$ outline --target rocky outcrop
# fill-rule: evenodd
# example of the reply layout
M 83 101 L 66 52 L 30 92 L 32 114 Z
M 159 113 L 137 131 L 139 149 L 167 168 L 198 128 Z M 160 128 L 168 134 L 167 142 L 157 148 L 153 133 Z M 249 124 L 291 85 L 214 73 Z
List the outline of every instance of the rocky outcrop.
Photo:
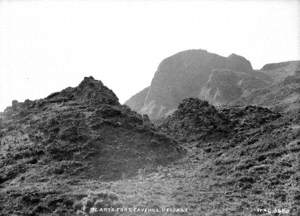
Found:
M 135 96 L 125 103 L 131 106 L 137 104 L 144 104 L 141 108 L 137 110 L 138 112 L 149 115 L 150 119 L 157 119 L 171 113 L 184 98 L 191 97 L 197 97 L 199 94 L 202 88 L 208 80 L 213 69 L 228 69 L 234 71 L 239 71 L 249 73 L 253 71 L 250 62 L 243 57 L 233 54 L 228 57 L 224 57 L 216 54 L 210 53 L 204 50 L 188 50 L 176 54 L 167 58 L 160 63 L 149 88 L 149 90 L 145 90 L 137 96 Z M 144 99 L 142 95 L 146 95 Z
M 160 126 L 161 129 L 167 133 L 177 138 L 183 138 L 188 141 L 207 138 L 211 136 L 215 138 L 219 136 L 225 136 L 230 133 L 231 127 L 230 128 L 231 123 L 229 119 L 223 114 L 218 111 L 214 106 L 210 105 L 207 101 L 203 101 L 199 99 L 195 98 L 187 98 L 182 101 L 179 105 L 176 111 L 165 119 Z
M 162 121 L 160 128 L 168 134 L 177 138 L 178 139 L 183 139 L 188 141 L 199 140 L 216 140 L 220 138 L 222 139 L 235 136 L 238 131 L 243 131 L 259 127 L 267 123 L 278 119 L 281 115 L 266 108 L 255 106 L 222 106 L 217 108 L 206 101 L 201 100 L 197 98 L 187 98 L 181 102 L 175 112 Z
M 76 198 L 74 194 L 67 197 L 71 187 L 68 181 L 79 182 L 83 185 L 90 181 L 97 180 L 105 181 L 123 179 L 136 175 L 139 170 L 150 171 L 160 165 L 164 165 L 180 157 L 184 152 L 174 140 L 158 132 L 148 119 L 131 110 L 126 106 L 121 106 L 116 95 L 101 82 L 91 77 L 87 77 L 75 88 L 70 87 L 50 95 L 44 99 L 33 101 L 27 100 L 23 103 L 13 102 L 12 106 L 6 109 L 1 118 L 0 125 L 0 186 L 6 189 L 1 191 L 0 198 L 1 212 L 5 215 L 12 215 L 17 211 L 21 211 L 23 215 L 39 215 L 43 213 L 54 215 L 58 207 L 57 201 L 61 205 L 68 203 L 64 208 L 70 213 L 65 215 L 75 215 L 76 208 L 73 201 L 84 197 Z M 58 201 L 52 200 L 61 197 Z M 48 203 L 54 201 L 53 205 Z

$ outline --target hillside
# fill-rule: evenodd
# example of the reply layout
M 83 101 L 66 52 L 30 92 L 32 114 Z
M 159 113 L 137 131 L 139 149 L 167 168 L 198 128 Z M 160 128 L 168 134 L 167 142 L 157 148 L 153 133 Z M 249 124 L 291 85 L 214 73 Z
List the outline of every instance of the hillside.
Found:
M 284 80 L 287 76 L 291 76 L 294 75 L 295 71 L 299 71 L 300 69 L 300 61 L 287 61 L 289 62 L 271 63 L 267 64 L 263 66 L 260 70 L 261 71 L 265 74 L 269 75 L 274 81 L 275 82 L 279 82 Z
M 138 174 L 140 169 L 148 173 L 160 166 L 165 165 L 184 155 L 184 151 L 179 147 L 177 142 L 163 134 L 159 133 L 148 119 L 132 111 L 128 107 L 120 105 L 114 93 L 100 82 L 91 77 L 87 77 L 75 88 L 70 87 L 50 95 L 44 99 L 34 101 L 26 100 L 23 104 L 13 100 L 12 106 L 7 108 L 0 119 L 0 182 L 1 186 L 0 197 L 0 215 L 62 215 L 64 211 L 68 215 L 74 215 L 76 211 L 75 201 L 87 199 L 88 193 L 84 185 L 89 185 L 90 180 L 103 182 L 129 178 Z M 103 201 L 103 196 L 110 195 L 101 193 L 94 197 L 104 202 L 113 202 L 116 196 L 108 197 Z
M 202 50 L 186 50 L 178 53 L 163 60 L 155 73 L 150 86 L 130 98 L 130 99 L 124 103 L 134 110 L 142 114 L 147 114 L 149 118 L 156 121 L 167 116 L 172 113 L 183 99 L 190 97 L 196 97 L 208 101 L 214 105 L 241 104 L 245 105 L 250 104 L 265 106 L 275 105 L 281 109 L 294 109 L 297 105 L 299 98 L 298 92 L 296 84 L 290 84 L 291 81 L 283 81 L 286 79 L 292 79 L 300 68 L 300 61 L 292 61 L 266 64 L 259 70 L 253 70 L 250 62 L 243 57 L 233 54 L 227 57 L 225 57 Z M 279 99 L 275 96 L 278 95 Z
M 76 87 L 70 87 L 38 100 L 14 101 L 0 116 L 0 216 L 42 216 L 100 216 L 104 215 L 125 216 L 135 216 L 146 214 L 150 216 L 183 215 L 189 216 L 202 215 L 215 216 L 234 215 L 281 215 L 298 216 L 300 212 L 300 84 L 299 61 L 266 64 L 261 70 L 253 70 L 250 62 L 243 57 L 234 54 L 224 57 L 202 50 L 189 50 L 173 55 L 161 62 L 150 85 L 127 101 L 125 105 L 121 105 L 116 95 L 100 81 L 88 76 Z M 116 212 L 103 212 L 104 209 L 120 209 Z
M 44 99 L 33 101 L 28 100 L 22 103 L 16 101 L 2 114 L 0 130 L 1 134 L 0 215 L 42 215 L 71 216 L 75 215 L 88 216 L 113 215 L 136 216 L 143 214 L 152 215 L 175 215 L 180 214 L 188 216 L 201 215 L 217 216 L 232 215 L 267 215 L 271 212 L 280 211 L 292 216 L 298 216 L 300 212 L 300 120 L 299 113 L 279 113 L 266 108 L 255 106 L 223 106 L 217 107 L 196 98 L 189 98 L 182 101 L 172 115 L 164 119 L 158 127 L 152 124 L 146 116 L 142 116 L 119 104 L 117 97 L 99 81 L 90 77 L 84 79 L 78 87 L 66 89 L 51 95 Z M 114 212 L 102 212 L 105 208 L 121 210 Z
M 299 112 L 296 116 L 283 115 L 264 108 L 255 106 L 237 107 L 225 107 L 217 109 L 205 102 L 198 99 L 187 99 L 179 105 L 177 110 L 162 123 L 160 127 L 167 133 L 176 137 L 184 142 L 189 155 L 186 159 L 184 168 L 175 167 L 177 171 L 181 170 L 184 177 L 180 184 L 180 188 L 184 193 L 177 192 L 180 197 L 180 202 L 187 205 L 196 212 L 206 215 L 271 215 L 275 215 L 276 211 L 286 212 L 278 215 L 299 215 L 300 211 L 300 122 Z M 202 131 L 201 137 L 198 131 Z
M 243 57 L 233 54 L 227 57 L 222 56 L 202 50 L 188 50 L 186 51 L 180 52 L 163 60 L 158 67 L 157 71 L 155 73 L 150 86 L 149 89 L 145 89 L 141 92 L 129 99 L 125 104 L 142 114 L 147 114 L 152 119 L 158 119 L 165 116 L 174 110 L 183 99 L 189 97 L 197 97 L 199 94 L 202 88 L 208 80 L 211 73 L 214 69 L 228 69 L 228 70 L 244 72 L 250 74 L 253 70 L 250 62 Z
M 210 75 L 208 80 L 202 88 L 198 97 L 202 99 L 207 100 L 211 103 L 215 105 L 221 105 L 228 104 L 236 100 L 241 97 L 245 97 L 253 91 L 259 89 L 264 88 L 272 83 L 268 80 L 258 76 L 260 72 L 256 73 L 251 73 L 237 72 L 226 70 L 214 70 Z
M 285 77 L 282 81 L 276 82 L 270 86 L 261 88 L 253 91 L 246 95 L 241 97 L 237 100 L 232 103 L 234 104 L 242 105 L 253 104 L 268 107 L 275 110 L 285 112 L 294 112 L 298 113 L 300 106 L 300 71 L 296 71 L 291 75 Z

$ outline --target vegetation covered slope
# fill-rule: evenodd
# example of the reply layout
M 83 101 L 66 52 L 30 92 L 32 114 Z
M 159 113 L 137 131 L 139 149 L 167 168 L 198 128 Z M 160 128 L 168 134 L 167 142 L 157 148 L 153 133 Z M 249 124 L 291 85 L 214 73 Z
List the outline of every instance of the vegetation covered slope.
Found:
M 1 118 L 1 162 L 0 215 L 83 215 L 87 216 L 112 215 L 116 216 L 161 215 L 212 216 L 269 215 L 279 211 L 286 212 L 280 215 L 299 216 L 300 210 L 300 113 L 279 113 L 266 108 L 252 105 L 242 106 L 227 106 L 215 107 L 207 102 L 194 98 L 185 99 L 173 114 L 161 122 L 158 129 L 145 117 L 141 116 L 130 110 L 125 106 L 120 106 L 114 94 L 101 83 L 91 78 L 86 78 L 78 87 L 66 89 L 41 100 L 21 103 L 14 102 L 12 107 L 8 108 Z M 124 212 L 93 212 L 92 209 L 123 208 L 129 210 Z M 182 213 L 166 212 L 161 209 L 188 209 Z M 156 209 L 151 213 L 138 212 L 133 209 Z
M 259 89 L 255 90 L 233 102 L 233 104 L 245 105 L 249 104 L 253 104 L 261 106 L 265 106 L 270 108 L 274 110 L 288 112 L 299 112 L 300 104 L 300 71 L 296 71 L 293 75 L 286 76 L 282 81 L 275 83 L 273 85 Z
M 188 189 L 191 199 L 185 198 L 187 205 L 194 209 L 194 212 L 200 212 L 204 215 L 255 215 L 268 214 L 268 211 L 285 210 L 289 211 L 288 215 L 299 215 L 300 209 L 300 114 L 289 116 L 285 114 L 274 113 L 270 109 L 255 106 L 214 108 L 206 102 L 195 99 L 188 99 L 178 106 L 178 110 L 164 121 L 161 126 L 169 134 L 176 134 L 184 140 L 194 140 L 185 144 L 191 155 L 187 160 L 193 166 L 182 172 L 188 177 L 184 178 L 182 187 Z M 211 126 L 215 128 L 219 127 L 223 129 L 226 125 L 230 128 L 229 133 L 223 136 L 206 136 L 210 133 L 199 136 L 198 130 L 208 131 Z M 223 123 L 221 119 L 227 119 L 227 124 Z M 185 117 L 179 113 L 185 112 Z
M 158 132 L 150 122 L 148 118 L 142 116 L 119 104 L 118 99 L 111 90 L 106 87 L 99 81 L 95 80 L 91 77 L 86 77 L 78 87 L 65 89 L 40 100 L 21 103 L 14 101 L 12 107 L 7 108 L 1 117 L 0 128 L 1 143 L 0 148 L 0 182 L 1 186 L 0 199 L 1 215 L 39 215 L 43 213 L 51 215 L 56 211 L 59 216 L 60 207 L 71 215 L 75 212 L 74 200 L 82 198 L 86 195 L 67 195 L 74 192 L 70 187 L 93 180 L 105 181 L 126 178 L 136 175 L 141 168 L 148 172 L 160 165 L 164 165 L 181 157 L 184 153 L 174 140 Z
M 269 75 L 273 79 L 275 83 L 282 81 L 288 76 L 290 76 L 294 75 L 294 72 L 300 70 L 300 61 L 288 61 L 286 62 L 274 63 L 270 63 L 263 66 L 260 70 L 261 71 L 265 74 Z
M 212 104 L 217 105 L 228 104 L 235 101 L 241 97 L 245 97 L 253 91 L 269 86 L 271 82 L 268 77 L 264 77 L 263 73 L 257 72 L 248 73 L 242 72 L 236 72 L 228 70 L 214 70 L 211 74 L 208 81 L 202 88 L 199 95 L 199 98 L 207 100 Z

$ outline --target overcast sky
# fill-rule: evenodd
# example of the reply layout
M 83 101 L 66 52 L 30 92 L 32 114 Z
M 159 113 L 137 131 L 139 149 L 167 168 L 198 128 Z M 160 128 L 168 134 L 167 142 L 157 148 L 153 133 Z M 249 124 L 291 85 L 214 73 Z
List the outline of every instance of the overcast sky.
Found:
M 140 90 L 149 85 L 159 63 L 165 58 L 182 50 L 199 48 L 225 56 L 235 53 L 243 56 L 250 60 L 254 68 L 260 68 L 266 63 L 300 59 L 299 35 L 299 1 L 286 0 L 278 1 L 267 0 L 261 1 L 250 0 L 170 1 L 147 0 L 133 1 L 72 1 L 28 1 L 0 0 L 0 111 L 10 104 L 13 99 L 19 100 L 44 98 L 51 93 L 69 86 L 75 86 L 86 76 L 94 76 L 114 91 L 122 102 Z

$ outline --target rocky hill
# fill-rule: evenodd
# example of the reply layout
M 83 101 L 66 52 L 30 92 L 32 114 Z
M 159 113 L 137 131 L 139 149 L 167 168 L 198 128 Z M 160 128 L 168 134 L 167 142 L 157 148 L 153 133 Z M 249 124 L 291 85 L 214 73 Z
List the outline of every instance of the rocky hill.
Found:
M 232 123 L 229 118 L 222 113 L 217 110 L 214 106 L 210 105 L 207 101 L 203 101 L 195 98 L 187 98 L 182 101 L 179 105 L 177 110 L 173 114 L 169 116 L 164 120 L 160 126 L 161 129 L 172 136 L 178 139 L 182 138 L 186 141 L 191 141 L 199 139 L 205 139 L 211 137 L 225 136 L 231 132 L 231 125 Z
M 197 98 L 188 98 L 183 100 L 171 115 L 162 120 L 158 127 L 152 124 L 148 118 L 130 110 L 127 106 L 121 106 L 115 94 L 99 81 L 88 76 L 76 87 L 66 89 L 39 100 L 20 103 L 16 101 L 1 114 L 0 127 L 0 215 L 61 216 L 98 216 L 102 215 L 127 216 L 137 216 L 143 214 L 164 216 L 181 214 L 189 216 L 200 215 L 216 216 L 265 215 L 284 213 L 283 215 L 296 216 L 300 215 L 300 117 L 298 112 L 281 113 L 262 107 L 250 105 L 244 106 L 215 106 Z M 295 76 L 285 79 L 286 84 L 296 82 Z M 115 212 L 103 212 L 103 209 L 114 209 Z
M 44 99 L 33 101 L 27 100 L 22 103 L 16 101 L 2 113 L 0 121 L 0 135 L 1 139 L 0 146 L 0 215 L 75 215 L 76 209 L 76 201 L 82 203 L 89 195 L 84 186 L 95 180 L 106 181 L 125 179 L 137 175 L 139 171 L 149 172 L 160 166 L 165 165 L 184 155 L 184 151 L 179 147 L 177 142 L 162 133 L 158 132 L 146 116 L 142 116 L 125 106 L 121 106 L 116 95 L 99 81 L 91 77 L 87 77 L 75 88 L 70 87 L 50 95 Z M 92 198 L 98 201 L 100 206 L 107 201 L 111 206 L 116 197 L 107 193 L 100 192 Z
M 35 101 L 27 100 L 23 102 L 14 101 L 0 116 L 0 216 L 40 216 L 98 216 L 102 215 L 127 216 L 137 216 L 142 214 L 166 216 L 178 214 L 177 210 L 188 216 L 201 215 L 215 216 L 234 215 L 283 215 L 296 216 L 300 215 L 300 85 L 299 61 L 268 64 L 258 71 L 252 69 L 250 62 L 244 58 L 235 54 L 224 57 L 201 50 L 189 50 L 174 55 L 164 60 L 159 66 L 150 86 L 128 100 L 124 106 L 120 104 L 116 95 L 100 81 L 88 76 L 76 87 L 70 87 Z M 120 212 L 98 212 L 102 209 L 124 209 Z M 147 114 L 156 122 L 155 126 L 147 116 L 141 114 Z M 145 209 L 154 211 L 145 213 Z
M 210 53 L 204 50 L 188 50 L 176 54 L 167 58 L 160 63 L 149 88 L 145 89 L 140 93 L 138 95 L 134 96 L 125 103 L 140 113 L 147 114 L 152 119 L 157 119 L 164 116 L 174 110 L 182 99 L 189 97 L 197 97 L 199 94 L 202 88 L 208 80 L 213 69 L 228 69 L 234 71 L 249 73 L 253 71 L 252 67 L 249 61 L 240 56 L 233 54 L 228 57 L 224 57 L 216 54 Z
M 226 58 L 203 50 L 188 50 L 176 54 L 167 58 L 161 62 L 152 80 L 151 85 L 129 99 L 125 103 L 134 110 L 140 113 L 149 115 L 150 119 L 155 120 L 166 116 L 172 113 L 184 98 L 195 97 L 206 100 L 215 105 L 233 104 L 237 101 L 248 101 L 243 105 L 252 103 L 262 105 L 266 105 L 278 103 L 283 104 L 288 103 L 292 100 L 299 100 L 299 96 L 293 93 L 296 91 L 290 84 L 288 88 L 292 88 L 295 90 L 285 90 L 283 89 L 286 84 L 277 84 L 283 82 L 289 76 L 294 76 L 296 71 L 300 69 L 300 61 L 295 61 L 267 64 L 259 70 L 253 70 L 250 62 L 243 57 L 233 54 Z M 285 102 L 282 98 L 276 102 L 277 99 L 270 99 L 270 94 L 275 95 L 280 94 L 287 98 Z M 286 91 L 282 94 L 278 91 Z M 266 101 L 266 103 L 262 103 L 258 101 Z M 272 85 L 271 89 L 267 89 Z M 268 95 L 265 94 L 268 90 Z
M 205 215 L 300 215 L 300 166 L 300 115 L 279 114 L 268 109 L 256 106 L 216 108 L 204 101 L 192 98 L 183 101 L 175 112 L 160 125 L 164 131 L 187 143 L 182 145 L 189 149 L 184 174 L 189 177 L 184 180 L 182 184 L 188 198 L 182 198 L 180 202 L 185 203 L 196 212 L 200 212 Z M 175 170 L 183 169 L 178 166 Z M 211 132 L 215 136 L 209 136 Z

